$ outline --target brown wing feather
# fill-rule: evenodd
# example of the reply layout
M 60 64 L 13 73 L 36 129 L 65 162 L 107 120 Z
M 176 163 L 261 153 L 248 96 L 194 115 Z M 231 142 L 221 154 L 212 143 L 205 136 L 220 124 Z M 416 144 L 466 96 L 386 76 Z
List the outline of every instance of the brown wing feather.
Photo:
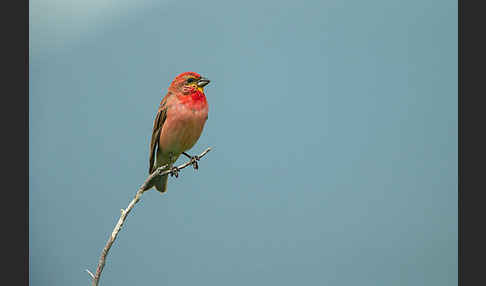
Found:
M 165 97 L 162 101 L 160 105 L 154 121 L 153 129 L 152 134 L 150 146 L 149 174 L 151 174 L 154 170 L 154 164 L 157 151 L 160 134 L 161 130 L 166 119 L 167 113 L 166 98 L 168 97 Z

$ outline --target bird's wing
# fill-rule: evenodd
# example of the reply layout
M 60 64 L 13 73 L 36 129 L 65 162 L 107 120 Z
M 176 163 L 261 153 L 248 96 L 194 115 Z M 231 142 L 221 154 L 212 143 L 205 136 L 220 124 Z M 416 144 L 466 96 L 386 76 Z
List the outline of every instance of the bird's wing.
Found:
M 165 97 L 162 101 L 160 105 L 154 121 L 153 129 L 152 134 L 150 146 L 150 153 L 149 170 L 149 174 L 151 174 L 154 170 L 154 163 L 156 156 L 158 145 L 160 135 L 163 125 L 165 122 L 167 115 L 167 97 Z

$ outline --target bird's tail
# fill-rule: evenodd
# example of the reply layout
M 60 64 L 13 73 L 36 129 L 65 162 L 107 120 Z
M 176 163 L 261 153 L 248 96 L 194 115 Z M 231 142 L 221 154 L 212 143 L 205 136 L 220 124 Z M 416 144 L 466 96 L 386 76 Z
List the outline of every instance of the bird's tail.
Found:
M 162 193 L 166 192 L 167 188 L 167 184 L 168 176 L 167 174 L 162 176 L 157 177 L 154 181 L 154 186 L 158 191 Z

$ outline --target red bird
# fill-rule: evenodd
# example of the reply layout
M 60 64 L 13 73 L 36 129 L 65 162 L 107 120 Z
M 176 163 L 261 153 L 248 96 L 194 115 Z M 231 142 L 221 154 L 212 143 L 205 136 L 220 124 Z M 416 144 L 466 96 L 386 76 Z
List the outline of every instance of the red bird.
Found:
M 191 156 L 184 152 L 193 147 L 201 135 L 203 128 L 208 117 L 208 105 L 204 91 L 204 87 L 211 81 L 194 72 L 184 72 L 176 77 L 172 82 L 167 93 L 160 103 L 154 122 L 150 146 L 150 151 L 149 174 L 156 170 L 159 166 L 168 165 L 167 170 L 172 169 L 174 175 L 177 176 L 177 169 L 173 165 L 181 154 L 183 154 L 195 162 L 194 166 L 197 170 L 197 156 Z M 155 188 L 163 194 L 167 189 L 167 183 L 168 175 L 158 177 L 155 181 Z

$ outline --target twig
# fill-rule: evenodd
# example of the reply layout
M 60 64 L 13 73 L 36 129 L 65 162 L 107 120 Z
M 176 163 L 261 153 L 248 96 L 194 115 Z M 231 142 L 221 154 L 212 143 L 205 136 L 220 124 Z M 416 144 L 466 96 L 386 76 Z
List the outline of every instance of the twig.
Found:
M 154 183 L 153 182 L 156 177 L 168 174 L 172 172 L 172 169 L 164 170 L 167 166 L 167 164 L 156 169 L 153 173 L 149 175 L 145 181 L 136 193 L 134 199 L 131 201 L 126 209 L 121 209 L 121 215 L 116 225 L 103 250 L 101 254 L 95 276 L 87 268 L 86 270 L 92 278 L 92 286 L 97 286 L 106 261 L 106 258 L 110 249 L 112 245 L 116 239 L 119 232 L 122 226 L 125 221 L 127 216 L 131 211 L 135 205 L 140 199 L 141 195 L 146 191 L 153 187 Z M 177 167 L 177 169 L 182 170 L 190 165 L 194 164 L 193 159 Z M 208 148 L 198 156 L 199 159 L 205 156 L 212 148 Z
M 95 278 L 95 277 L 92 272 L 87 269 L 85 270 L 94 280 Z

